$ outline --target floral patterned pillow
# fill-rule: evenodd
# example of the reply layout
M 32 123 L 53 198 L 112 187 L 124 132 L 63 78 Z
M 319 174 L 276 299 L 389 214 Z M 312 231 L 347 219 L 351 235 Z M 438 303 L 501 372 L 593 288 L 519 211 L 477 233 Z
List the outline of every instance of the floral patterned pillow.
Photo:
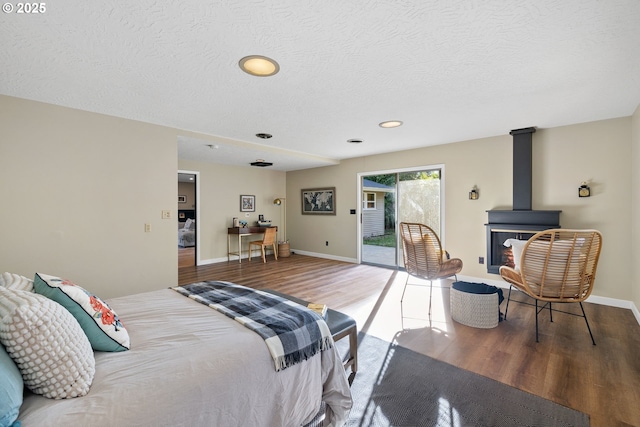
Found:
M 36 293 L 43 295 L 57 302 L 67 309 L 77 320 L 87 336 L 94 350 L 112 352 L 125 351 L 130 348 L 129 334 L 116 313 L 111 309 L 107 303 L 71 281 L 48 275 L 36 273 L 34 281 L 34 289 Z

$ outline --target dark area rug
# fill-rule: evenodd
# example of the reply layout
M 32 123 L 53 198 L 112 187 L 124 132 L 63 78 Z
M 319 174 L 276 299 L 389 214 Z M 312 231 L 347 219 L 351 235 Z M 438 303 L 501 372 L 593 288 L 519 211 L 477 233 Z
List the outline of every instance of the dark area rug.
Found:
M 474 373 L 467 371 L 366 334 L 359 334 L 359 367 L 351 388 L 354 399 L 354 403 L 347 426 L 359 426 L 436 426 L 449 427 L 472 426 L 589 426 L 588 415 Z

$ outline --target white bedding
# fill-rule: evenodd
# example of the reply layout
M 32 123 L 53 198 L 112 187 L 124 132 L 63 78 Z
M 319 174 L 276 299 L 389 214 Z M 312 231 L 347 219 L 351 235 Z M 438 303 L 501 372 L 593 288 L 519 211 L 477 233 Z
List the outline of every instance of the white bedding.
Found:
M 346 421 L 351 404 L 351 396 L 344 368 L 335 347 L 299 364 L 278 372 L 262 338 L 237 322 L 170 289 L 107 300 L 111 307 L 116 311 L 130 334 L 131 346 L 130 351 L 115 353 L 95 352 L 96 372 L 89 394 L 83 397 L 65 400 L 53 400 L 30 394 L 26 396 L 19 417 L 23 427 L 38 426 L 87 426 L 91 425 L 126 426 L 299 426 L 309 422 L 318 411 L 322 400 L 328 404 L 327 416 L 333 425 L 341 425 Z
M 191 247 L 195 246 L 195 227 L 196 223 L 193 219 L 189 218 L 183 223 L 178 223 L 178 246 L 183 247 Z
M 191 247 L 195 246 L 195 231 L 188 229 L 178 229 L 178 246 L 183 247 Z

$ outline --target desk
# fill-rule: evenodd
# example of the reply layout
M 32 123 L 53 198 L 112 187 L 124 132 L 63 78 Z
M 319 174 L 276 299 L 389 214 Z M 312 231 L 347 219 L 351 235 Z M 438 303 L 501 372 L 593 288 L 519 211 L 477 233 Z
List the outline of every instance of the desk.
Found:
M 228 228 L 228 263 L 230 260 L 230 256 L 233 255 L 238 257 L 239 264 L 241 263 L 242 253 L 242 238 L 254 235 L 263 234 L 268 227 L 262 227 L 255 226 L 251 227 L 234 227 Z M 237 251 L 231 251 L 231 238 L 237 236 Z M 276 232 L 278 227 L 270 227 L 272 228 L 276 228 Z

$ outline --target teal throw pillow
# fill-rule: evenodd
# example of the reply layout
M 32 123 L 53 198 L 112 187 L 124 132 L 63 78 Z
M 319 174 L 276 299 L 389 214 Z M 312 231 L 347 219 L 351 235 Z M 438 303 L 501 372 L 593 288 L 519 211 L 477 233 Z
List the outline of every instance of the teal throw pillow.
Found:
M 98 351 L 115 352 L 128 350 L 130 346 L 129 334 L 117 315 L 106 302 L 79 286 L 68 280 L 53 276 L 36 273 L 34 281 L 34 289 L 36 293 L 43 295 L 65 307 L 76 319 L 87 336 L 93 349 Z
M 0 382 L 0 427 L 7 427 L 12 426 L 16 422 L 23 399 L 23 379 L 17 366 L 11 357 L 7 353 L 3 345 L 0 343 L 0 378 L 3 378 Z

